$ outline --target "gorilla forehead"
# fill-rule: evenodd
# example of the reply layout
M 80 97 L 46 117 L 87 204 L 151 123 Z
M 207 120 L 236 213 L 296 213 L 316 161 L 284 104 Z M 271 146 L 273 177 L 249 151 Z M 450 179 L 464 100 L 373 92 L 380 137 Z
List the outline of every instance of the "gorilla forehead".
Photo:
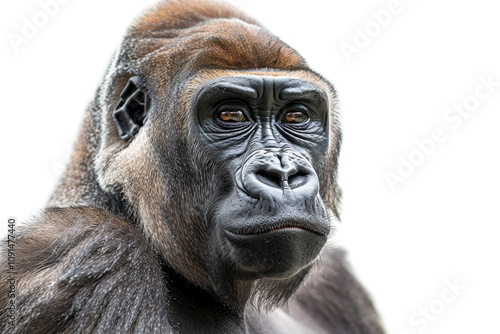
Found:
M 206 82 L 201 88 L 196 99 L 205 102 L 206 98 L 211 99 L 220 95 L 224 95 L 224 97 L 244 98 L 252 100 L 270 99 L 279 100 L 310 99 L 323 106 L 327 104 L 328 99 L 326 93 L 320 87 L 313 83 L 303 79 L 286 76 L 262 76 L 251 74 L 247 75 L 242 75 L 223 77 Z

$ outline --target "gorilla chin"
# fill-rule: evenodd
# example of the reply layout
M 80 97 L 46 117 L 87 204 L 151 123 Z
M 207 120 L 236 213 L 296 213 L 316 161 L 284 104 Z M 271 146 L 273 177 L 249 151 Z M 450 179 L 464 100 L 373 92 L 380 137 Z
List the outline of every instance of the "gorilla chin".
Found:
M 232 232 L 229 228 L 224 230 L 226 239 L 229 243 L 230 253 L 233 262 L 237 265 L 243 279 L 254 279 L 258 278 L 279 279 L 288 278 L 296 274 L 305 267 L 309 265 L 319 254 L 327 239 L 327 234 L 322 233 L 303 227 L 310 225 L 308 222 L 298 221 L 278 221 L 277 223 L 266 226 L 268 230 L 261 233 L 244 234 Z
M 211 239 L 212 259 L 206 269 L 211 278 L 214 290 L 224 303 L 238 314 L 242 314 L 247 305 L 262 311 L 270 311 L 280 307 L 297 291 L 319 257 L 330 234 L 330 223 L 326 216 L 322 218 L 310 214 L 298 213 L 298 208 L 285 206 L 271 215 L 259 214 L 252 215 L 235 213 L 235 205 L 222 207 L 214 218 L 219 217 Z

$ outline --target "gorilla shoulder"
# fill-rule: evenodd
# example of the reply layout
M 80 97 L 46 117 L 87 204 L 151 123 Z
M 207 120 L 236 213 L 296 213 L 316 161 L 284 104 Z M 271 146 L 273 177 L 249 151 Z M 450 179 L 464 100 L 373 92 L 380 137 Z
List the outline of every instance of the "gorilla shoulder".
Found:
M 105 210 L 89 207 L 75 207 L 71 208 L 47 208 L 27 225 L 20 227 L 16 245 L 17 296 L 16 327 L 11 333 L 26 333 L 36 331 L 40 333 L 72 333 L 153 332 L 159 324 L 168 325 L 165 312 L 167 308 L 166 288 L 163 282 L 164 276 L 156 256 L 151 247 L 140 231 L 122 218 Z M 7 294 L 3 283 L 0 287 L 0 300 L 4 306 Z M 2 318 L 8 315 L 4 312 Z

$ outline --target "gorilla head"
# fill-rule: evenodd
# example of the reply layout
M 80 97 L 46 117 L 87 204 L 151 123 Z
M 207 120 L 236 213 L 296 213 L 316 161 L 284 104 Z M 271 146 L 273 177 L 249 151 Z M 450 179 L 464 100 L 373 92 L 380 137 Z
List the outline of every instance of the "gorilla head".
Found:
M 340 140 L 335 93 L 331 85 L 310 69 L 298 53 L 251 19 L 228 6 L 200 1 L 167 1 L 142 16 L 130 29 L 109 68 L 86 120 L 72 164 L 63 183 L 84 179 L 93 181 L 67 191 L 63 184 L 52 198 L 52 204 L 85 203 L 98 192 L 103 206 L 113 205 L 141 227 L 166 265 L 195 285 L 216 295 L 234 310 L 241 312 L 249 302 L 264 308 L 281 305 L 294 293 L 318 259 L 332 229 L 331 220 L 336 216 L 339 191 L 336 182 L 337 158 Z M 95 168 L 86 165 L 95 160 Z M 186 12 L 186 3 L 193 9 Z

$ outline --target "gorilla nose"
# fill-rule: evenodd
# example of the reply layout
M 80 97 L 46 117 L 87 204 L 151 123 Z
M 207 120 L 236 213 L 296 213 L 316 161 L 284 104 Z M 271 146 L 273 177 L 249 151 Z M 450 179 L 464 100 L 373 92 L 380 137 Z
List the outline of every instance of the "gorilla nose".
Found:
M 261 199 L 270 196 L 276 199 L 286 196 L 301 197 L 311 198 L 317 196 L 319 184 L 317 176 L 313 168 L 305 158 L 297 153 L 284 153 L 264 152 L 262 151 L 255 154 L 243 164 L 241 178 L 243 188 L 250 196 Z
M 258 169 L 254 172 L 256 181 L 260 182 L 268 186 L 282 189 L 283 188 L 289 188 L 293 189 L 298 187 L 306 183 L 308 179 L 308 172 L 298 169 L 297 166 L 293 165 L 286 164 L 286 165 L 281 164 L 281 166 L 275 163 L 273 164 L 263 164 L 260 169 Z

